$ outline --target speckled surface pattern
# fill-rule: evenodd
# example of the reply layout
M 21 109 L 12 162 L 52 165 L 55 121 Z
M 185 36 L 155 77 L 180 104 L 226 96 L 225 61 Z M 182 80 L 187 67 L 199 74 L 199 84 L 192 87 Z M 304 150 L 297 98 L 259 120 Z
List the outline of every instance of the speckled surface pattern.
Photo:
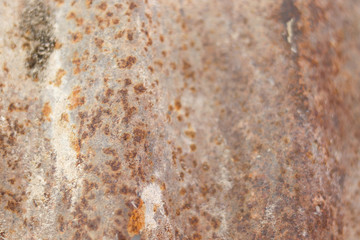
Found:
M 135 1 L 1 0 L 0 8 L 0 239 L 147 239 L 151 240 L 174 239 L 332 239 L 360 240 L 360 67 L 360 3 L 355 0 L 280 0 L 153 0 Z

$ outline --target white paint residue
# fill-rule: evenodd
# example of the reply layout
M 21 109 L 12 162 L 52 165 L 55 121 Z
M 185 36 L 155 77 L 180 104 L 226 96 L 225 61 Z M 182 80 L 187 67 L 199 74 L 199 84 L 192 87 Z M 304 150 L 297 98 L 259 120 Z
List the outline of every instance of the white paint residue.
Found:
M 287 33 L 287 40 L 290 45 L 291 43 L 291 51 L 295 53 L 297 52 L 295 45 L 293 43 L 293 32 L 294 18 L 292 18 L 286 23 Z
M 157 227 L 157 224 L 154 218 L 154 207 L 159 209 L 161 214 L 163 206 L 162 195 L 160 187 L 156 184 L 152 183 L 145 187 L 141 195 L 141 199 L 142 199 L 145 205 L 145 227 L 148 229 L 153 229 Z
M 286 23 L 287 31 L 287 39 L 288 43 L 292 44 L 290 43 L 292 43 L 293 33 L 293 28 L 294 18 L 290 18 L 292 19 L 290 20 Z

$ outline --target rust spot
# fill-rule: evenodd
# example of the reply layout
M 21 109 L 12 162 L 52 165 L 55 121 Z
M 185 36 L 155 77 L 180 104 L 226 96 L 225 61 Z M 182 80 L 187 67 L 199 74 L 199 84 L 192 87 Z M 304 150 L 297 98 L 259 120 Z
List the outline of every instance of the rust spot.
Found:
M 152 66 L 149 66 L 148 68 L 151 72 L 152 74 L 154 71 L 154 70 Z
M 132 41 L 133 39 L 133 32 L 131 31 L 127 31 L 127 37 L 129 41 Z
M 197 227 L 199 223 L 199 219 L 195 216 L 191 217 L 190 216 L 189 221 L 190 225 L 194 228 L 196 228 Z
M 131 2 L 129 6 L 130 11 L 131 10 L 137 7 L 137 5 L 133 2 Z
M 113 13 L 109 11 L 105 14 L 109 17 L 112 17 L 113 15 Z
M 132 56 L 128 56 L 127 58 L 118 60 L 117 63 L 119 68 L 126 68 L 131 69 L 131 67 L 135 64 L 137 60 L 136 58 Z
M 42 111 L 43 116 L 44 116 L 47 121 L 51 121 L 50 116 L 50 115 L 52 111 L 51 107 L 49 103 L 50 102 L 48 102 L 44 104 Z
M 195 144 L 191 144 L 190 147 L 191 151 L 194 151 L 192 152 L 196 151 L 196 147 L 197 148 Z
M 127 228 L 128 233 L 131 237 L 140 233 L 140 231 L 144 228 L 145 224 L 145 205 L 144 205 L 142 200 L 140 199 L 139 207 L 138 208 L 133 210 L 130 217 Z
M 93 0 L 86 0 L 86 4 L 87 8 L 90 8 L 91 4 L 92 6 Z
M 67 73 L 66 72 L 64 69 L 60 69 L 57 71 L 55 83 L 54 85 L 58 87 L 61 85 L 63 76 Z
M 87 226 L 90 230 L 95 231 L 98 229 L 100 222 L 100 217 L 96 217 L 96 218 L 91 220 L 87 220 Z
M 85 29 L 85 33 L 87 34 L 91 34 L 92 30 L 91 26 L 86 26 Z
M 118 155 L 116 153 L 116 150 L 111 148 L 104 148 L 103 151 L 105 154 L 114 156 Z
M 57 42 L 56 40 L 54 48 L 56 49 L 60 49 L 62 46 L 62 42 L 61 44 L 58 40 Z
M 64 217 L 61 215 L 59 215 L 57 219 L 58 224 L 58 228 L 60 232 L 64 232 L 65 228 L 64 230 L 65 226 Z
M 98 5 L 98 8 L 103 11 L 105 11 L 107 8 L 107 3 L 106 2 L 102 2 L 102 3 Z
M 137 128 L 135 130 L 134 128 L 133 135 L 133 141 L 136 143 L 140 143 L 144 138 L 145 140 L 146 134 L 146 132 L 144 130 Z
M 164 42 L 164 36 L 162 35 L 160 35 L 159 38 L 161 42 Z
M 116 171 L 120 169 L 121 165 L 120 161 L 116 159 L 109 161 L 106 162 L 106 165 L 111 166 L 109 167 L 113 170 L 111 171 Z
M 183 70 L 185 71 L 191 68 L 191 64 L 190 64 L 186 61 L 184 59 L 183 64 Z
M 83 105 L 85 102 L 85 97 L 80 97 L 80 91 L 81 91 L 80 87 L 75 87 L 68 99 L 69 99 L 70 103 L 68 106 L 69 109 L 72 110 L 78 107 Z
M 60 120 L 62 121 L 69 122 L 69 115 L 66 113 L 62 113 L 61 116 Z
M 15 182 L 15 178 L 11 178 L 13 179 L 9 179 L 8 182 L 13 185 Z
M 71 37 L 72 38 L 72 42 L 75 43 L 80 42 L 78 41 L 82 40 L 82 34 L 79 32 L 75 32 L 77 33 L 73 33 Z
M 181 109 L 182 105 L 180 100 L 178 99 L 176 99 L 174 105 L 175 105 L 175 109 L 179 111 Z
M 105 93 L 106 98 L 107 97 L 111 97 L 110 96 L 114 95 L 114 91 L 111 89 L 107 89 Z
M 55 0 L 55 3 L 56 1 L 58 5 L 62 5 L 64 2 L 64 0 Z
M 153 42 L 152 40 L 153 39 L 149 37 L 148 39 L 147 46 L 151 46 Z
M 136 94 L 141 94 L 145 92 L 147 90 L 142 83 L 140 83 L 134 86 L 134 90 Z
M 195 138 L 196 134 L 196 132 L 194 130 L 190 129 L 185 131 L 185 135 L 189 137 L 190 138 Z
M 76 134 L 72 134 L 70 138 L 71 146 L 71 147 L 76 153 L 80 153 L 80 152 L 81 144 L 80 146 L 81 140 L 74 135 Z
M 124 30 L 121 30 L 115 35 L 115 39 L 123 38 L 121 37 L 124 35 L 125 31 Z
M 9 201 L 8 201 L 6 206 L 5 207 L 6 210 L 9 210 L 15 213 L 20 213 L 21 211 L 20 207 L 18 202 L 11 200 Z
M 95 44 L 99 49 L 103 49 L 102 48 L 104 41 L 104 40 L 97 38 L 95 38 Z
M 6 62 L 4 63 L 3 64 L 3 68 L 4 72 L 8 73 L 9 71 L 8 67 L 7 66 Z
M 202 236 L 198 233 L 194 233 L 192 239 L 195 240 L 201 240 L 202 238 Z
M 28 110 L 29 106 L 29 105 L 24 106 L 26 107 L 20 106 L 16 106 L 16 104 L 14 103 L 10 103 L 8 107 L 8 111 L 11 112 L 15 111 L 18 112 L 26 112 Z
M 112 23 L 115 25 L 119 24 L 120 20 L 116 18 L 117 19 L 112 19 Z
M 132 84 L 132 83 L 131 79 L 127 78 L 125 80 L 125 86 L 128 86 Z

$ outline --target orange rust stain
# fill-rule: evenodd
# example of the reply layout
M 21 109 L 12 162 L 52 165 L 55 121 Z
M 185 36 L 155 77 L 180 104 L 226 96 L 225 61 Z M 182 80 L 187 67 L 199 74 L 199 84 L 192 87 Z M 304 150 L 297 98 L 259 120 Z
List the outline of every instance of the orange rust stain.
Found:
M 29 106 L 29 105 L 24 106 L 26 107 L 19 106 L 19 107 L 15 105 L 17 104 L 13 103 L 10 103 L 10 105 L 8 107 L 8 111 L 11 112 L 15 111 L 18 112 L 26 112 L 28 110 Z
M 66 113 L 62 113 L 61 116 L 60 120 L 62 121 L 69 122 L 69 115 Z
M 51 121 L 50 116 L 50 115 L 52 111 L 51 107 L 49 103 L 50 102 L 48 102 L 44 104 L 42 111 L 43 116 L 44 116 L 47 121 Z
M 172 69 L 172 70 L 176 70 L 176 68 L 177 68 L 175 63 L 173 62 L 171 62 L 170 65 Z
M 72 38 L 72 42 L 75 43 L 76 43 L 82 40 L 82 34 L 79 32 L 75 32 L 77 33 L 73 33 L 71 37 Z
M 76 14 L 74 12 L 70 12 L 66 18 L 67 20 L 72 19 L 76 19 Z
M 100 49 L 102 49 L 102 48 L 104 41 L 104 40 L 97 38 L 95 38 L 95 42 L 96 46 Z
M 64 2 L 64 0 L 55 0 L 55 3 L 56 1 L 58 5 L 62 5 Z
M 127 228 L 128 233 L 131 237 L 140 233 L 140 231 L 144 228 L 145 224 L 145 205 L 144 205 L 142 200 L 140 199 L 139 207 L 138 208 L 133 210 L 130 217 Z
M 132 41 L 133 39 L 133 32 L 131 31 L 127 31 L 127 37 L 129 41 Z
M 202 238 L 202 236 L 198 233 L 194 233 L 192 239 L 195 240 L 201 240 Z
M 86 26 L 85 29 L 85 33 L 87 34 L 91 34 L 92 30 L 92 27 L 90 26 Z
M 140 83 L 134 86 L 134 90 L 136 94 L 141 94 L 145 92 L 147 90 L 142 83 Z
M 190 64 L 186 61 L 184 59 L 183 64 L 183 70 L 185 71 L 191 68 L 191 64 Z
M 88 9 L 92 4 L 93 0 L 86 0 L 86 5 Z
M 191 144 L 190 147 L 191 151 L 194 151 L 192 152 L 196 151 L 196 145 L 195 144 Z
M 56 49 L 60 49 L 62 46 L 62 44 L 60 42 L 56 41 L 55 44 L 54 48 Z
M 134 128 L 133 135 L 133 139 L 135 143 L 140 143 L 144 138 L 145 140 L 146 134 L 146 132 L 144 130 L 137 128 L 135 130 Z
M 56 75 L 56 80 L 54 85 L 58 87 L 61 85 L 63 76 L 67 73 L 66 72 L 64 69 L 59 69 Z
M 119 68 L 126 68 L 130 69 L 136 62 L 137 60 L 136 58 L 132 56 L 128 56 L 127 58 L 118 60 L 118 62 L 117 63 Z
M 195 138 L 196 134 L 194 130 L 190 129 L 185 131 L 185 135 L 191 138 Z
M 130 5 L 129 6 L 130 11 L 131 10 L 137 7 L 137 5 L 133 2 L 132 1 Z
M 70 104 L 68 106 L 69 109 L 72 110 L 78 107 L 83 105 L 85 102 L 85 97 L 80 97 L 80 91 L 81 91 L 80 87 L 75 87 L 71 94 L 68 98 L 70 102 Z
M 3 65 L 3 69 L 7 74 L 9 71 L 9 70 L 6 63 L 4 63 Z
M 21 212 L 20 205 L 18 202 L 10 200 L 11 201 L 8 201 L 6 206 L 5 207 L 6 210 L 9 210 L 15 213 L 19 213 Z
M 120 30 L 115 36 L 115 39 L 122 38 L 123 34 L 124 36 L 125 31 L 124 30 Z
M 175 109 L 179 111 L 181 109 L 182 105 L 179 99 L 175 100 L 174 106 L 175 104 Z
M 80 153 L 80 139 L 77 138 L 74 133 L 73 133 L 70 138 L 71 146 L 71 148 L 75 151 L 77 152 L 75 153 Z
M 148 68 L 151 72 L 152 74 L 154 72 L 154 68 L 152 66 L 148 66 Z
M 119 24 L 120 20 L 116 18 L 117 19 L 112 19 L 112 23 L 115 25 Z
M 105 11 L 107 8 L 107 3 L 106 2 L 102 2 L 99 6 L 98 4 L 98 8 L 103 11 Z

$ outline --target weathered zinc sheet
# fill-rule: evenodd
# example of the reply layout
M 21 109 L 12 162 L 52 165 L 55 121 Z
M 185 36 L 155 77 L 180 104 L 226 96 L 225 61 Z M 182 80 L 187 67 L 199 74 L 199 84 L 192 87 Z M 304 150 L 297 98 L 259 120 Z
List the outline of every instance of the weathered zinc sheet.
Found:
M 284 0 L 280 1 L 258 0 L 130 0 L 39 1 L 1 0 L 0 5 L 0 180 L 0 239 L 360 239 L 360 121 L 360 44 L 360 3 L 355 0 Z

